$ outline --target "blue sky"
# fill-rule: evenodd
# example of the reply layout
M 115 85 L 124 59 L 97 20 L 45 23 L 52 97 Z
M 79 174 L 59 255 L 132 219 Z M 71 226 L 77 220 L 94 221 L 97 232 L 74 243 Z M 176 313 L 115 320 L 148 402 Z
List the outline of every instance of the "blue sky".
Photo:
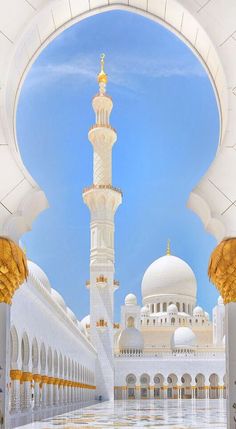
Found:
M 21 92 L 17 114 L 17 131 L 19 144 L 24 164 L 49 198 L 50 208 L 38 217 L 31 232 L 25 235 L 22 240 L 27 250 L 28 257 L 39 264 L 46 272 L 52 284 L 63 296 L 66 302 L 80 319 L 89 312 L 89 295 L 84 283 L 89 277 L 89 211 L 83 203 L 81 194 L 83 187 L 92 184 L 92 148 L 87 138 L 88 129 L 95 121 L 90 101 L 97 91 L 96 75 L 99 70 L 99 57 L 101 52 L 106 52 L 106 70 L 109 76 L 108 93 L 113 97 L 114 107 L 110 121 L 118 133 L 118 140 L 113 149 L 113 185 L 122 188 L 124 194 L 123 203 L 117 211 L 115 244 L 116 258 L 116 278 L 120 280 L 120 289 L 115 293 L 116 321 L 120 316 L 120 306 L 128 292 L 136 293 L 141 304 L 141 280 L 146 268 L 154 260 L 165 254 L 167 238 L 171 239 L 172 253 L 186 260 L 194 270 L 198 283 L 198 302 L 209 312 L 217 300 L 217 292 L 207 279 L 207 267 L 210 254 L 216 243 L 213 237 L 207 234 L 199 218 L 186 207 L 188 196 L 207 169 L 214 157 L 218 142 L 219 122 L 215 98 L 211 84 L 202 66 L 192 52 L 173 34 L 158 24 L 143 17 L 122 11 L 112 11 L 89 18 L 65 31 L 42 52 L 28 74 Z

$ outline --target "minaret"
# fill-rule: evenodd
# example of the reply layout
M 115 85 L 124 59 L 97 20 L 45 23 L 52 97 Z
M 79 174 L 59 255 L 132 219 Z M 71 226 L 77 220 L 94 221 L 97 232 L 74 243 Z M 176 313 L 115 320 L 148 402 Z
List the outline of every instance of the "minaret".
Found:
M 89 130 L 88 137 L 93 147 L 93 184 L 88 188 L 83 191 L 83 198 L 90 211 L 91 220 L 90 227 L 91 236 L 90 253 L 90 336 L 92 342 L 98 353 L 96 375 L 97 395 L 106 400 L 113 400 L 114 396 L 114 375 L 113 352 L 113 295 L 117 285 L 114 279 L 114 216 L 116 211 L 122 200 L 122 195 L 120 190 L 112 186 L 112 148 L 117 138 L 116 132 L 109 123 L 110 114 L 113 106 L 111 97 L 106 94 L 107 75 L 104 70 L 104 53 L 101 56 L 101 70 L 98 75 L 99 93 L 93 98 L 92 103 L 96 118 L 96 123 Z

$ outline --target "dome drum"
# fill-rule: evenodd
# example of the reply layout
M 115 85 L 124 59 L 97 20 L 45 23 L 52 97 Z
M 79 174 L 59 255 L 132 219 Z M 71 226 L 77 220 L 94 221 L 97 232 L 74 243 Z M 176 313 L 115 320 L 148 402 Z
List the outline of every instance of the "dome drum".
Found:
M 146 309 L 147 307 L 148 309 L 150 314 L 157 314 L 168 313 L 168 308 L 173 305 L 177 308 L 177 313 L 182 312 L 180 313 L 185 313 L 189 315 L 192 315 L 194 306 L 195 306 L 195 299 L 191 299 L 184 297 L 179 296 L 181 295 L 162 295 L 164 296 L 154 297 L 152 300 L 152 297 L 147 298 L 143 300 Z

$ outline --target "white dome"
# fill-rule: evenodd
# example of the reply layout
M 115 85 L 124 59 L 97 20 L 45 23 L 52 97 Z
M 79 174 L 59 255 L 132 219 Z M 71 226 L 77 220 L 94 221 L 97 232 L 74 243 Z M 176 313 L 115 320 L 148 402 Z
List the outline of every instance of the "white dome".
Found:
M 148 316 L 150 315 L 150 311 L 148 307 L 149 306 L 143 306 L 141 309 L 141 315 L 143 316 L 147 315 L 145 316 Z
M 219 306 L 220 304 L 224 304 L 224 302 L 222 296 L 219 296 L 218 298 L 218 302 Z
M 59 293 L 59 292 L 52 288 L 51 290 L 51 294 L 54 299 L 60 307 L 64 309 L 66 312 L 67 310 L 67 308 L 64 300 L 60 294 Z
M 36 281 L 38 280 L 43 287 L 49 291 L 47 292 L 51 292 L 51 286 L 48 278 L 44 271 L 35 263 L 30 260 L 28 260 L 27 263 L 29 271 L 29 277 L 32 277 L 34 281 L 35 279 Z
M 193 347 L 196 343 L 196 337 L 191 328 L 187 327 L 180 327 L 175 330 L 175 331 L 172 336 L 171 341 L 171 348 L 189 348 Z
M 90 315 L 88 315 L 84 317 L 81 321 L 82 322 L 80 322 L 84 330 L 86 331 L 87 327 L 86 326 L 90 325 Z
M 198 306 L 194 308 L 193 312 L 193 316 L 205 316 L 205 313 L 203 309 L 201 308 L 203 307 Z
M 178 314 L 178 309 L 176 305 L 174 304 L 170 304 L 167 309 L 167 313 L 172 314 L 172 313 L 174 314 Z
M 137 299 L 135 295 L 131 293 L 127 295 L 126 294 L 125 301 L 125 305 L 137 305 Z
M 77 325 L 77 318 L 73 312 L 68 306 L 67 309 L 67 313 L 70 318 L 73 322 L 74 323 Z
M 121 350 L 143 350 L 144 343 L 143 338 L 141 332 L 137 329 L 133 327 L 127 327 L 126 329 L 122 330 L 122 331 L 119 336 L 118 341 L 120 351 Z
M 189 265 L 181 259 L 172 255 L 166 255 L 154 261 L 147 269 L 143 277 L 142 284 L 142 295 L 144 300 L 148 298 L 152 300 L 153 297 L 167 295 L 180 295 L 185 297 L 196 298 L 197 285 L 195 276 Z
M 204 312 L 205 317 L 208 321 L 210 318 L 209 313 L 208 312 Z

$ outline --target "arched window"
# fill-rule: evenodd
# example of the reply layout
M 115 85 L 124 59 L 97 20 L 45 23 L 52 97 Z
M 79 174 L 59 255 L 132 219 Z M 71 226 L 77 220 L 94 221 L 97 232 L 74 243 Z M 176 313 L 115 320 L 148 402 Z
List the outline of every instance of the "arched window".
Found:
M 134 327 L 134 317 L 130 316 L 129 316 L 127 320 L 127 327 L 130 327 L 128 328 Z

